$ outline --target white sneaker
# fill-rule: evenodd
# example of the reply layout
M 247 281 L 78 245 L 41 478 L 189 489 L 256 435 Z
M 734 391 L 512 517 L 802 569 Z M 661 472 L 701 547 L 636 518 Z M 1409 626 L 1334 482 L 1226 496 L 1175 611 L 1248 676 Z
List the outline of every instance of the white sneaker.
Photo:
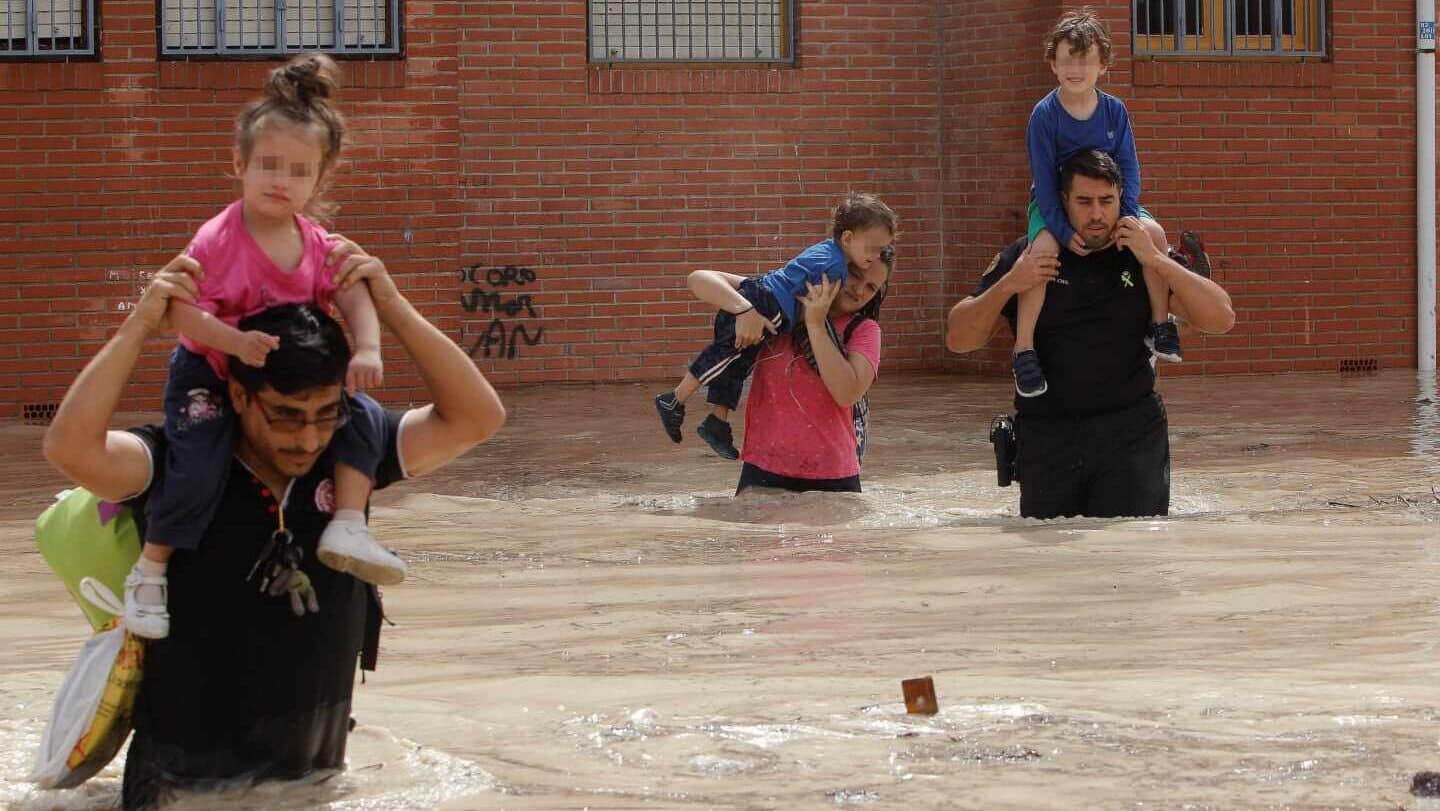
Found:
M 319 559 L 330 568 L 351 574 L 360 580 L 377 585 L 394 585 L 403 581 L 406 574 L 406 565 L 398 556 L 381 546 L 373 537 L 365 524 L 344 520 L 332 520 L 322 534 L 317 551 Z
M 168 636 L 170 620 L 166 604 L 168 600 L 168 582 L 165 576 L 149 576 L 141 573 L 138 562 L 127 575 L 124 584 L 124 612 L 122 624 L 134 636 L 149 639 L 162 639 Z M 160 602 L 142 602 L 137 596 L 142 585 L 148 591 L 158 590 Z

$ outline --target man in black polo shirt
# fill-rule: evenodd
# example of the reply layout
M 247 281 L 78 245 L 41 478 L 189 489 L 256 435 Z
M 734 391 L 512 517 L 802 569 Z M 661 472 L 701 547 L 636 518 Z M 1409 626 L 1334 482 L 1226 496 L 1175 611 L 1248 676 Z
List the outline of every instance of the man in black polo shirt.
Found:
M 1155 374 L 1151 355 L 1143 341 L 1151 317 L 1142 267 L 1159 272 L 1171 287 L 1171 312 L 1205 333 L 1227 332 L 1235 321 L 1228 294 L 1216 284 L 1160 253 L 1137 219 L 1119 216 L 1121 175 L 1114 161 L 1105 153 L 1094 151 L 1076 154 L 1061 168 L 1060 189 L 1069 220 L 1089 248 L 1083 255 L 1063 249 L 1058 257 L 1031 255 L 1024 237 L 998 254 L 972 294 L 951 308 L 947 322 L 947 349 L 964 353 L 987 345 L 1002 315 L 1014 331 L 1017 294 L 1038 284 L 1050 283 L 1036 330 L 1036 348 L 1050 387 L 1037 398 L 1016 398 L 1017 477 L 1021 486 L 1020 513 L 1025 517 L 1166 515 L 1169 507 L 1169 458 L 1168 429 L 1163 401 L 1154 388 Z
M 341 392 L 350 353 L 343 331 L 327 314 L 307 305 L 283 305 L 247 318 L 242 324 L 280 338 L 261 370 L 236 363 L 228 388 L 239 429 L 233 456 L 213 463 L 232 466 L 216 515 L 196 550 L 176 550 L 168 571 L 171 635 L 147 644 L 144 677 L 135 710 L 135 732 L 124 771 L 123 802 L 126 809 L 150 807 L 176 788 L 202 789 L 236 785 L 236 781 L 297 778 L 313 770 L 343 767 L 357 655 L 378 635 L 379 605 L 370 586 L 318 563 L 315 546 L 334 509 L 333 460 L 328 450 L 335 429 L 352 417 Z M 56 468 L 103 499 L 131 503 L 140 517 L 152 482 L 166 461 L 164 433 L 158 426 L 120 432 L 106 429 L 146 339 L 163 330 L 169 299 L 192 301 L 202 267 L 182 254 L 157 274 L 135 309 L 69 389 L 45 438 L 45 454 Z M 340 237 L 331 259 L 339 285 L 368 284 L 378 315 L 414 361 L 434 403 L 403 412 L 388 412 L 373 432 L 384 439 L 375 488 L 440 467 L 498 430 L 505 417 L 498 397 L 470 359 L 401 297 L 381 262 Z M 292 537 L 284 582 L 296 588 L 261 591 L 251 572 L 257 560 L 274 560 L 268 541 Z

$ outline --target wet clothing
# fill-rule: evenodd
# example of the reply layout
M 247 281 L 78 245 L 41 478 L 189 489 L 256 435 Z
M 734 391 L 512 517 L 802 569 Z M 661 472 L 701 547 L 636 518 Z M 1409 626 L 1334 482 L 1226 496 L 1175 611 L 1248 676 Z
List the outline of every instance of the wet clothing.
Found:
M 838 405 L 821 378 L 797 349 L 792 335 L 771 337 L 757 361 L 745 416 L 745 433 L 742 460 L 751 466 L 775 475 L 810 481 L 854 479 L 857 486 L 860 469 L 853 407 Z M 881 327 L 874 319 L 866 319 L 852 331 L 844 347 L 846 353 L 858 353 L 867 359 L 878 376 L 881 352 Z M 843 335 L 854 314 L 831 319 L 837 333 Z
M 1121 100 L 1097 89 L 1098 104 L 1094 113 L 1086 120 L 1077 120 L 1067 112 L 1060 100 L 1058 88 L 1048 94 L 1033 108 L 1027 129 L 1027 144 L 1032 180 L 1032 195 L 1047 228 L 1061 246 L 1066 246 L 1075 233 L 1069 222 L 1060 199 L 1059 172 L 1062 165 L 1075 154 L 1087 150 L 1099 150 L 1114 159 L 1122 175 L 1121 212 L 1123 216 L 1139 216 L 1140 169 L 1127 109 Z
M 146 540 L 179 549 L 195 549 L 215 515 L 230 469 L 214 462 L 231 456 L 237 428 L 227 387 L 203 356 L 178 345 L 173 352 L 164 395 L 165 464 L 157 472 L 147 502 Z M 383 452 L 383 410 L 373 399 L 363 394 L 345 397 L 351 419 L 335 432 L 331 444 L 336 459 L 362 472 L 372 479 Z
M 751 487 L 762 487 L 786 490 L 793 492 L 819 491 L 838 492 L 862 492 L 859 474 L 847 477 L 832 479 L 799 478 L 781 475 L 769 472 L 749 463 L 743 463 L 740 479 L 737 485 L 736 495 Z
M 172 788 L 206 789 L 250 780 L 299 778 L 310 771 L 343 766 L 357 656 L 366 648 L 368 659 L 378 638 L 380 608 L 375 588 L 321 564 L 315 555 L 318 538 L 334 512 L 334 447 L 325 451 L 309 473 L 292 481 L 286 493 L 273 493 L 236 458 L 228 457 L 230 469 L 214 515 L 197 550 L 176 549 L 168 565 L 170 636 L 147 643 L 145 672 L 134 712 L 135 733 L 128 753 L 122 794 L 125 809 L 145 808 L 164 799 Z M 295 617 L 287 596 L 267 597 L 246 576 L 278 524 L 277 511 L 283 509 L 286 526 L 303 552 L 301 569 L 311 578 L 320 612 Z M 399 453 L 400 412 L 383 412 L 381 419 L 382 454 L 376 472 L 376 489 L 405 477 Z M 165 475 L 167 438 L 159 426 L 133 429 L 149 450 L 154 464 L 152 483 Z M 143 522 L 150 488 L 127 502 Z
M 1059 278 L 1050 283 L 1035 331 L 1035 348 L 1050 384 L 1046 393 L 1029 399 L 1016 396 L 1017 474 L 1021 488 L 1021 515 L 1046 519 L 1062 515 L 1163 515 L 1168 513 L 1169 489 L 1168 431 L 1163 403 L 1154 390 L 1154 361 L 1143 343 L 1150 321 L 1150 305 L 1141 265 L 1128 250 L 1113 247 L 1082 257 L 1061 249 Z M 1000 252 L 975 289 L 975 296 L 985 292 L 1008 272 L 1028 244 L 1023 238 Z M 1001 311 L 1014 331 L 1018 299 L 1012 296 Z
M 1168 515 L 1170 484 L 1170 463 L 1166 414 L 1159 392 L 1153 392 L 1131 407 L 1097 415 L 1070 417 L 1016 415 L 1015 424 L 1017 448 L 1016 475 L 1021 487 L 1020 515 L 1041 518 L 1082 515 L 1100 517 Z

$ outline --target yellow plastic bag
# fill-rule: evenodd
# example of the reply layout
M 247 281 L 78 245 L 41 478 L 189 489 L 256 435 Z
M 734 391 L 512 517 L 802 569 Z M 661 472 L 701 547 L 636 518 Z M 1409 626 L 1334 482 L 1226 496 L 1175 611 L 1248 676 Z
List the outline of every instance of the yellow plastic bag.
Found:
M 144 642 L 121 628 L 117 617 L 86 641 L 75 664 L 59 689 L 30 780 L 45 788 L 69 788 L 79 785 L 104 768 L 118 753 L 132 729 L 133 709 L 143 673 Z M 110 614 L 123 614 L 123 605 L 108 588 L 93 578 L 82 578 L 79 590 L 85 598 Z

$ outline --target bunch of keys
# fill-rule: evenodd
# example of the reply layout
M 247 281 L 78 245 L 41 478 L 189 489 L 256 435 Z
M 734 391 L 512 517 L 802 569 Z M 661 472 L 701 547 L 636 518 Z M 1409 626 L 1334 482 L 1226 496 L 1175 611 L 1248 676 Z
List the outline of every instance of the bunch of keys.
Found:
M 279 596 L 289 592 L 292 611 L 298 616 L 319 611 L 318 601 L 309 578 L 299 567 L 303 557 L 303 551 L 294 541 L 293 534 L 287 529 L 281 528 L 274 532 L 261 550 L 246 579 L 251 582 L 259 575 L 259 590 L 271 596 Z

